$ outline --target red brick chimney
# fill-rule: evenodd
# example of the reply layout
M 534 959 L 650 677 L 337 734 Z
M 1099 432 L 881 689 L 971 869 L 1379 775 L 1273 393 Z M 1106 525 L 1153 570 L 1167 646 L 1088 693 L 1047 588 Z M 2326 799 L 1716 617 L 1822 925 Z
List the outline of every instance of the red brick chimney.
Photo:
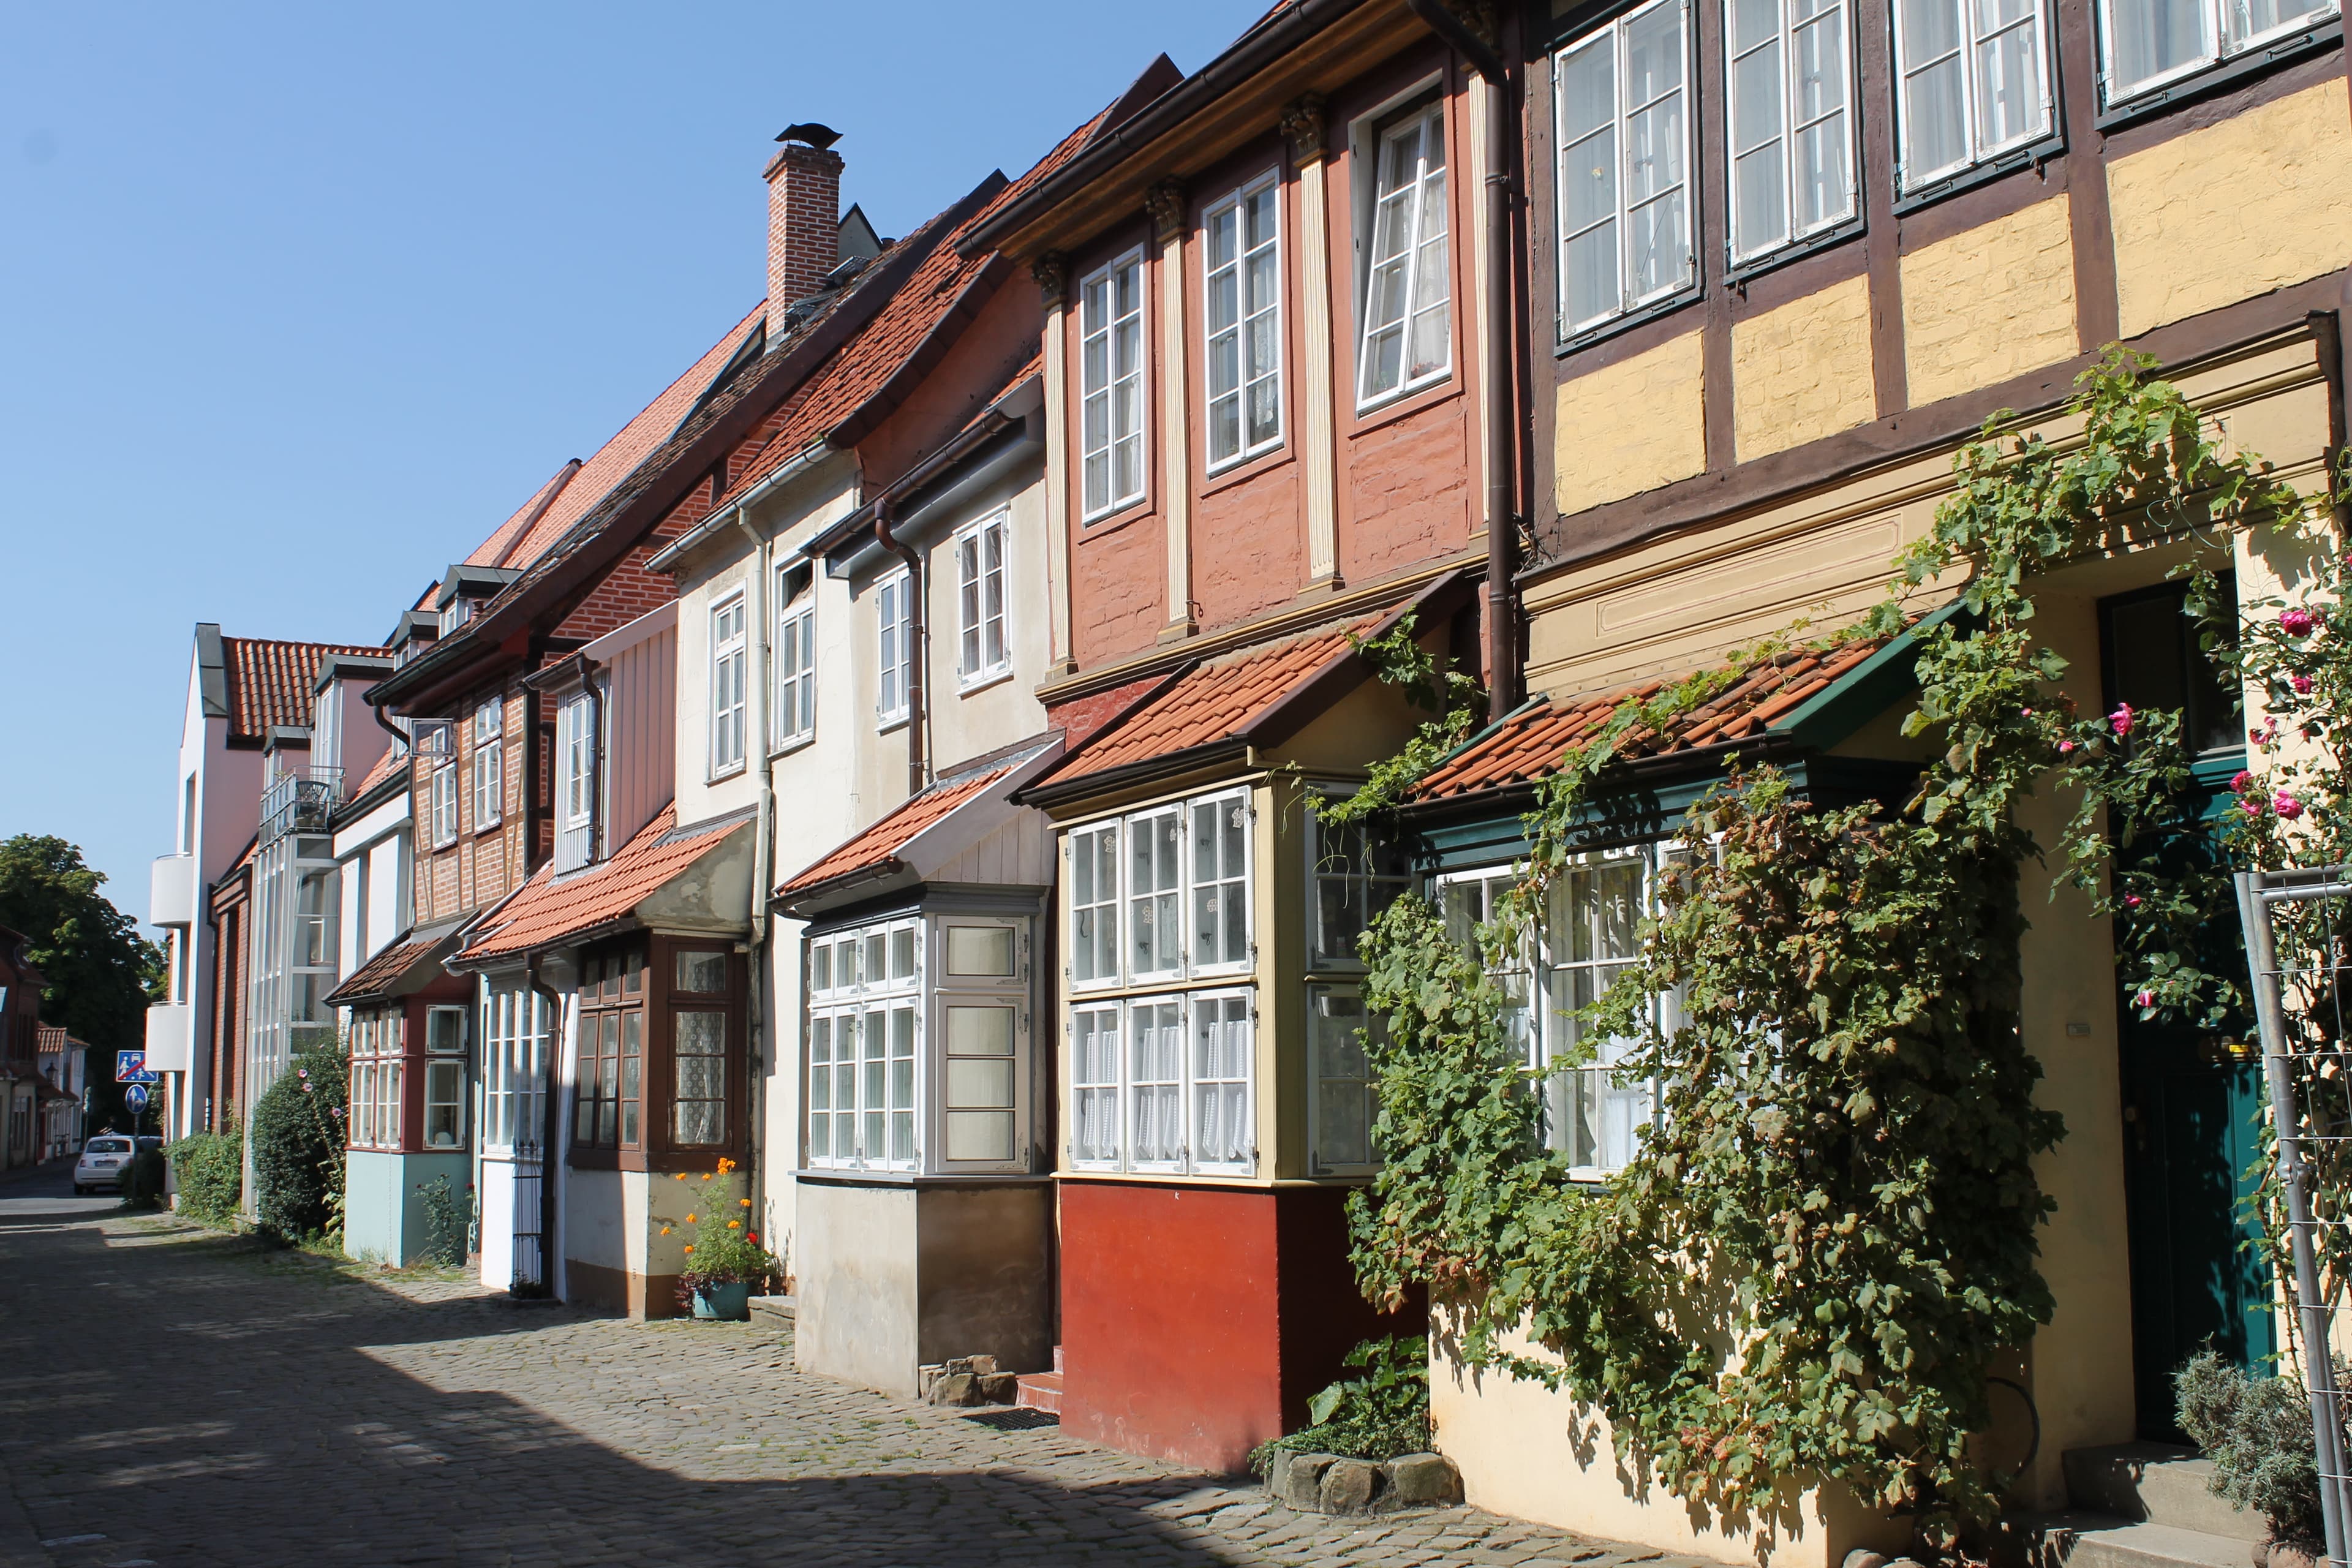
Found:
M 768 333 L 771 343 L 782 336 L 784 312 L 793 303 L 811 294 L 839 261 L 839 188 L 844 162 L 836 153 L 795 142 L 781 146 L 764 172 L 770 191 L 768 255 Z

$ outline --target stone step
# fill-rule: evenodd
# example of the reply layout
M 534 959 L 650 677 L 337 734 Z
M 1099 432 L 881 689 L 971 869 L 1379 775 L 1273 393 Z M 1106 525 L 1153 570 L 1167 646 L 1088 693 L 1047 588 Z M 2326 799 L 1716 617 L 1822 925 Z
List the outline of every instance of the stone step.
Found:
M 2072 1510 L 2056 1514 L 2011 1516 L 2003 1520 L 1991 1558 L 2004 1568 L 2254 1568 L 2256 1546 L 2242 1539 L 2084 1510 Z
M 748 1302 L 751 1322 L 764 1329 L 788 1331 L 794 1326 L 796 1320 L 796 1299 L 791 1295 L 754 1296 Z
M 2129 1522 L 2147 1523 L 2254 1543 L 2267 1540 L 2267 1523 L 2261 1516 L 2240 1508 L 2210 1491 L 2214 1465 L 2193 1449 L 2165 1444 L 2139 1442 L 2070 1450 L 2062 1458 L 2069 1499 L 2076 1509 L 2117 1516 Z
M 1015 1406 L 1058 1415 L 1060 1411 L 1064 1378 L 1058 1368 L 1059 1356 L 1056 1352 L 1057 1370 L 1052 1373 L 1024 1374 L 1016 1380 Z

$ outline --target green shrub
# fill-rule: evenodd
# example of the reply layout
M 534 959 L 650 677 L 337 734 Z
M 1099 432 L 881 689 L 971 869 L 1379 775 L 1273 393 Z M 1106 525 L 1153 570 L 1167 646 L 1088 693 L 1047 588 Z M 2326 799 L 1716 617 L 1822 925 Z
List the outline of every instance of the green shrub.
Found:
M 2210 1490 L 2230 1501 L 2266 1516 L 2277 1539 L 2316 1550 L 2324 1535 L 2311 1407 L 2305 1392 L 2294 1377 L 2250 1376 L 2210 1350 L 2191 1358 L 2175 1373 L 2179 1425 L 2215 1465 Z
M 426 1235 L 425 1262 L 447 1268 L 461 1268 L 467 1260 L 467 1215 L 447 1175 L 417 1184 L 425 1216 Z
M 172 1143 L 166 1150 L 179 1189 L 178 1212 L 207 1224 L 226 1224 L 235 1216 L 241 1195 L 243 1152 L 241 1132 L 234 1127 L 227 1131 L 197 1133 Z
M 1431 1440 L 1427 1336 L 1423 1334 L 1363 1342 L 1348 1353 L 1343 1364 L 1360 1370 L 1360 1375 L 1333 1383 L 1309 1400 L 1310 1426 L 1260 1446 L 1248 1456 L 1252 1471 L 1265 1476 L 1277 1449 L 1381 1460 L 1429 1450 Z
M 347 1080 L 345 1064 L 338 1054 L 313 1052 L 296 1056 L 286 1073 L 261 1096 L 251 1112 L 256 1218 L 260 1231 L 271 1239 L 292 1246 L 341 1229 Z
M 121 1207 L 131 1210 L 145 1210 L 157 1206 L 165 1191 L 165 1162 L 162 1150 L 148 1148 L 136 1152 L 123 1174 L 121 1184 Z

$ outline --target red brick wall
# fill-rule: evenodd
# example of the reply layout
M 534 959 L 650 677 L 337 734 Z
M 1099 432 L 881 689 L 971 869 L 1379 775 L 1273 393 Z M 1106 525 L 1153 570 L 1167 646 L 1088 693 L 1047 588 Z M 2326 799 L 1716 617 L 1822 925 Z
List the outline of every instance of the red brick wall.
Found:
M 766 170 L 771 193 L 768 247 L 769 335 L 772 342 L 781 338 L 781 313 L 794 301 L 807 296 L 838 262 L 839 181 L 844 163 L 838 153 L 797 144 L 781 146 Z

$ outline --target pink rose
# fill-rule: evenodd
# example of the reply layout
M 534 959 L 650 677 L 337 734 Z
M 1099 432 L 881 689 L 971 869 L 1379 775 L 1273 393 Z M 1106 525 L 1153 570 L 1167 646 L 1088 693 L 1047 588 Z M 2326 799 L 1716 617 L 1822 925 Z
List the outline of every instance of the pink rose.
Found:
M 2074 748 L 2074 743 L 2071 741 L 2061 741 L 2058 748 L 2062 754 L 2070 753 Z
M 2021 717 L 2030 718 L 2033 716 L 2034 710 L 2030 708 L 2024 708 L 2021 710 Z
M 2118 709 L 2107 717 L 2115 733 L 2119 738 L 2130 736 L 2134 722 L 2134 714 L 2128 703 L 2119 705 Z
M 2233 776 L 2230 786 L 2232 792 L 2243 795 L 2252 782 L 2251 773 L 2242 769 Z
M 2155 997 L 2152 990 L 2143 989 L 2135 996 L 2135 1005 L 2146 1009 L 2155 1006 Z
M 2138 895 L 2127 895 L 2124 901 L 2127 908 L 2136 909 L 2141 904 L 2142 900 Z
M 2307 635 L 2315 626 L 2315 618 L 2309 611 L 2298 608 L 2282 610 L 2279 616 L 2279 625 L 2288 635 L 2298 637 Z
M 2251 794 L 2244 796 L 2241 802 L 2242 809 L 2251 817 L 2259 817 L 2263 812 L 2265 804 L 2258 794 Z
M 2273 811 L 2283 820 L 2294 820 L 2302 815 L 2304 807 L 2298 798 L 2285 790 L 2280 790 L 2275 794 L 2272 803 Z
M 2313 690 L 2314 683 L 2309 676 L 2296 673 L 2290 678 L 2290 686 L 2299 695 L 2307 695 Z

